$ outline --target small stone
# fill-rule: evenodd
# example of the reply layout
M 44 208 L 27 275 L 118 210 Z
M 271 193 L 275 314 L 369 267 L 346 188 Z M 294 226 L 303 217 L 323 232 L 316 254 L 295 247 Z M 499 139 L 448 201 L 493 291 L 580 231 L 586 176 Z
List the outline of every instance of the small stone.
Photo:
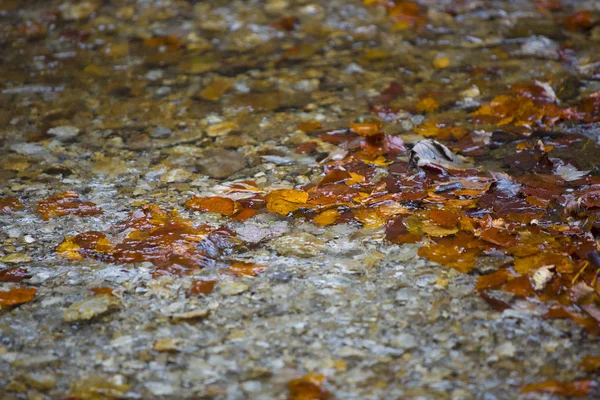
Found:
M 231 150 L 215 150 L 206 151 L 202 158 L 198 159 L 198 164 L 202 173 L 212 178 L 220 179 L 229 177 L 247 166 L 247 161 L 242 153 Z
M 31 156 L 36 155 L 40 155 L 48 152 L 48 150 L 41 145 L 36 143 L 15 143 L 10 146 L 11 150 L 19 154 Z
M 559 45 L 555 42 L 548 38 L 543 36 L 530 36 L 521 47 L 521 53 L 522 55 L 554 60 L 558 59 L 558 53 Z
M 161 126 L 157 126 L 150 132 L 150 136 L 153 138 L 158 139 L 168 138 L 172 134 L 172 130 L 168 128 Z
M 325 247 L 324 242 L 312 234 L 304 233 L 298 233 L 280 237 L 271 241 L 270 246 L 279 254 L 285 256 L 312 257 L 321 254 L 325 251 Z
M 14 264 L 30 262 L 32 259 L 31 257 L 25 254 L 21 253 L 12 253 L 0 258 L 0 261 L 5 263 Z
M 407 333 L 404 333 L 399 335 L 392 338 L 390 343 L 392 347 L 399 349 L 405 350 L 409 350 L 418 347 L 418 343 L 415 337 L 411 334 Z
M 102 295 L 97 295 L 75 304 L 71 305 L 63 314 L 63 320 L 67 322 L 83 321 L 92 319 L 93 318 L 107 313 L 120 307 L 121 305 L 119 299 L 114 296 L 106 294 L 100 294 Z
M 76 4 L 66 3 L 61 6 L 62 15 L 65 20 L 82 20 L 87 18 L 93 13 L 97 10 L 100 4 L 95 1 L 83 1 Z
M 232 121 L 226 121 L 209 126 L 206 129 L 207 135 L 211 137 L 215 137 L 227 135 L 230 132 L 239 128 L 238 124 Z
M 29 387 L 43 391 L 52 389 L 56 384 L 56 380 L 55 376 L 49 373 L 43 373 L 34 372 L 26 374 L 22 377 Z
M 27 387 L 24 383 L 17 381 L 11 381 L 5 386 L 6 390 L 13 392 L 19 393 L 23 393 L 27 392 Z
M 185 169 L 177 168 L 175 169 L 171 169 L 161 176 L 160 181 L 168 183 L 178 183 L 185 182 L 189 180 L 193 174 L 189 171 Z
M 514 356 L 516 352 L 516 348 L 514 344 L 511 342 L 505 342 L 496 348 L 495 353 L 499 358 L 510 358 Z
M 172 323 L 178 323 L 184 321 L 199 319 L 206 318 L 209 314 L 210 310 L 206 309 L 197 309 L 190 311 L 176 314 L 172 315 Z
M 153 346 L 154 350 L 161 352 L 175 352 L 179 351 L 179 347 L 181 343 L 180 339 L 166 338 L 160 338 L 155 341 Z
M 159 382 L 146 382 L 144 385 L 148 391 L 150 391 L 153 395 L 158 396 L 166 396 L 171 395 L 174 393 L 174 389 L 170 384 Z
M 59 140 L 63 141 L 67 141 L 76 137 L 80 132 L 78 128 L 71 126 L 61 126 L 52 128 L 47 131 L 48 135 L 55 136 Z
M 235 295 L 240 294 L 248 290 L 249 286 L 242 282 L 233 281 L 235 282 L 223 282 L 218 285 L 219 292 L 224 295 Z

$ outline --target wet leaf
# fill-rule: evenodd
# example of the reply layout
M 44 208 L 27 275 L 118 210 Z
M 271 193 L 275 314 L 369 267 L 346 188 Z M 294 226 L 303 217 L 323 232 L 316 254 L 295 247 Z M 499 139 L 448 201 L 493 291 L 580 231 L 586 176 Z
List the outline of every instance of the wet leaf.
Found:
M 13 197 L 3 197 L 5 198 L 0 198 L 0 213 L 6 213 L 15 211 L 23 209 L 23 205 L 17 198 Z
M 45 220 L 58 216 L 72 215 L 83 216 L 99 215 L 103 213 L 103 211 L 93 203 L 81 201 L 78 194 L 74 192 L 66 192 L 52 196 L 47 199 L 40 201 L 35 211 Z
M 17 283 L 22 281 L 30 277 L 26 269 L 21 267 L 14 267 L 10 268 L 0 270 L 0 282 L 10 282 Z
M 279 189 L 271 192 L 266 196 L 267 204 L 266 204 L 268 211 L 282 215 L 286 215 L 299 209 L 305 205 L 308 200 L 308 193 L 300 190 L 290 189 Z
M 15 287 L 6 291 L 0 291 L 0 306 L 13 306 L 29 302 L 33 300 L 38 290 L 34 288 L 19 287 Z
M 328 391 L 323 386 L 326 379 L 324 375 L 312 372 L 302 377 L 288 382 L 289 400 L 326 400 L 330 398 Z
M 192 285 L 189 292 L 193 295 L 207 295 L 211 293 L 216 285 L 217 281 L 213 280 L 197 280 L 192 282 Z
M 596 392 L 598 386 L 596 382 L 590 379 L 583 379 L 578 381 L 568 382 L 563 382 L 551 380 L 526 385 L 521 391 L 521 393 L 546 393 L 559 396 L 572 397 L 586 397 L 591 395 Z
M 255 276 L 267 268 L 266 266 L 260 265 L 254 263 L 239 261 L 229 261 L 229 270 L 235 275 L 239 277 L 250 276 Z
M 228 198 L 216 196 L 203 198 L 194 196 L 185 203 L 185 207 L 195 211 L 210 212 L 217 213 L 226 216 L 230 216 L 235 213 L 236 205 L 234 201 Z

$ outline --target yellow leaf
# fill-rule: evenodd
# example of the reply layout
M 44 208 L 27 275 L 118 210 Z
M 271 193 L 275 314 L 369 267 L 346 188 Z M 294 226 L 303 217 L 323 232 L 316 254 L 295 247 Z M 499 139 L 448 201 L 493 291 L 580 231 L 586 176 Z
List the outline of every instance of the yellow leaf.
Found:
M 379 215 L 376 211 L 367 209 L 359 209 L 353 211 L 355 218 L 361 222 L 365 228 L 380 228 L 386 223 L 386 219 Z
M 327 226 L 333 224 L 337 219 L 341 215 L 339 211 L 335 209 L 330 209 L 324 211 L 314 218 L 314 222 L 318 225 L 323 226 Z
M 267 206 L 268 211 L 282 215 L 286 215 L 301 208 L 308 201 L 308 193 L 300 190 L 290 189 L 278 189 L 280 190 L 275 190 L 266 196 Z
M 83 256 L 79 252 L 81 247 L 73 242 L 73 237 L 64 240 L 56 249 L 57 253 L 60 257 L 66 258 L 72 260 L 82 260 Z

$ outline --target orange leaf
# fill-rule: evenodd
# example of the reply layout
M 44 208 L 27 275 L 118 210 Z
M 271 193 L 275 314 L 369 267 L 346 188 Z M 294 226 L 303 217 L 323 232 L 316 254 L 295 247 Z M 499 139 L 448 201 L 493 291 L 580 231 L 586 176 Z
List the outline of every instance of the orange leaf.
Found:
M 210 294 L 213 290 L 216 283 L 216 281 L 214 280 L 197 280 L 192 282 L 192 286 L 189 292 L 193 295 L 205 295 Z
M 300 190 L 290 189 L 281 189 L 270 192 L 266 197 L 268 211 L 282 215 L 287 215 L 292 212 L 297 210 L 306 204 L 308 200 L 308 193 Z
M 565 19 L 563 23 L 566 29 L 570 31 L 579 31 L 591 28 L 593 26 L 593 22 L 591 17 L 591 13 L 588 11 L 581 11 L 573 14 L 569 16 Z
M 256 276 L 268 267 L 252 263 L 239 261 L 231 261 L 229 264 L 229 270 L 239 277 L 250 276 Z
M 114 289 L 106 287 L 99 287 L 95 288 L 91 288 L 90 291 L 91 291 L 96 295 L 103 295 L 101 294 L 110 295 L 115 295 L 115 293 Z
M 248 208 L 244 208 L 234 216 L 230 219 L 236 221 L 245 221 L 250 218 L 258 214 L 259 214 L 259 212 L 255 210 Z
M 72 215 L 85 216 L 103 214 L 102 210 L 93 203 L 91 202 L 84 202 L 79 199 L 79 195 L 77 193 L 68 191 L 60 194 L 55 195 L 47 199 L 40 201 L 35 211 L 46 221 L 52 217 L 59 216 Z
M 600 370 L 600 356 L 585 356 L 583 360 L 580 365 L 580 369 L 581 369 L 587 372 L 595 372 L 599 370 Z
M 417 111 L 422 112 L 431 112 L 435 111 L 439 108 L 439 104 L 438 103 L 434 98 L 430 97 L 426 97 L 418 102 L 416 106 Z
M 591 395 L 592 390 L 596 391 L 598 386 L 596 382 L 590 379 L 583 379 L 571 382 L 563 382 L 551 380 L 547 380 L 542 382 L 526 385 L 521 391 L 521 393 L 546 393 L 559 396 L 572 397 L 585 397 Z
M 17 198 L 13 197 L 6 197 L 0 199 L 0 213 L 6 213 L 22 209 L 23 205 Z
M 235 202 L 231 199 L 224 197 L 216 196 L 200 198 L 195 196 L 185 202 L 185 207 L 195 211 L 210 212 L 217 213 L 226 216 L 230 216 L 234 214 L 236 206 Z
M 382 124 L 379 122 L 368 122 L 366 123 L 350 123 L 350 130 L 354 133 L 366 137 L 374 135 L 381 131 Z
M 323 386 L 325 379 L 324 375 L 312 372 L 302 377 L 288 382 L 289 400 L 326 400 L 330 398 L 328 391 Z
M 432 222 L 441 227 L 448 229 L 456 227 L 459 220 L 459 216 L 454 213 L 450 211 L 442 210 L 432 210 L 427 213 Z
M 334 224 L 336 220 L 340 217 L 341 213 L 338 210 L 334 209 L 330 209 L 324 211 L 318 215 L 314 218 L 314 222 L 318 225 L 322 226 L 326 226 Z
M 12 306 L 29 302 L 34 298 L 38 290 L 34 288 L 15 287 L 7 291 L 0 291 L 0 306 Z

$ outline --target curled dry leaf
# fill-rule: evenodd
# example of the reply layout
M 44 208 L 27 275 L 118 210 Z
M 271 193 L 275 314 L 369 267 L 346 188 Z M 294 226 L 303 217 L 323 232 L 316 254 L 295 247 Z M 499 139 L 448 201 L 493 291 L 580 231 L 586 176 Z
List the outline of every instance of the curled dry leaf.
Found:
M 443 144 L 435 140 L 427 139 L 415 143 L 409 154 L 409 164 L 413 167 L 425 167 L 435 165 L 445 168 L 461 168 L 463 163 L 458 156 L 457 156 Z

